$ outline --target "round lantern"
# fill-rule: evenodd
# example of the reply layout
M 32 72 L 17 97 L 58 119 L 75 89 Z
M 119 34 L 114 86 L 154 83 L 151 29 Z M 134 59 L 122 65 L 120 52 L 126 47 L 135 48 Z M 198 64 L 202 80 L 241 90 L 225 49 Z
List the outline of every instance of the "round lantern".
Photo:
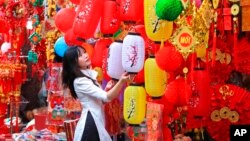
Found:
M 132 22 L 134 23 L 143 22 L 143 17 L 144 19 L 143 15 L 144 11 L 143 6 L 143 0 L 120 0 L 120 9 L 119 7 L 120 11 L 120 19 L 126 23 L 127 22 Z
M 109 52 L 107 60 L 108 65 L 107 68 L 107 74 L 113 79 L 119 80 L 121 76 L 124 72 L 124 70 L 122 66 L 122 56 L 121 58 L 122 50 L 122 42 L 120 39 L 118 42 L 118 40 L 114 42 L 110 45 L 109 50 Z
M 130 124 L 137 125 L 143 122 L 144 120 L 145 115 L 146 111 L 146 93 L 144 87 L 141 86 L 131 85 L 127 87 L 124 92 L 124 97 L 123 112 L 124 118 L 126 122 Z
M 126 35 L 123 41 L 122 54 L 122 65 L 124 69 L 125 70 L 130 73 L 136 73 L 140 71 L 143 67 L 145 58 L 145 44 L 143 38 L 137 33 L 128 33 L 127 37 Z
M 4 42 L 1 46 L 1 51 L 3 54 L 7 52 L 11 47 L 11 43 L 7 42 Z
M 151 58 L 146 59 L 144 67 L 145 81 L 145 88 L 147 93 L 152 97 L 162 97 L 160 96 L 164 95 L 164 91 L 166 87 L 167 83 L 167 73 L 159 68 L 156 63 L 156 61 L 154 57 L 149 57 Z
M 156 62 L 159 67 L 164 70 L 169 72 L 177 70 L 182 64 L 184 61 L 184 60 L 181 54 L 177 51 L 175 47 L 171 46 L 167 46 L 162 48 L 157 52 L 155 56 L 156 58 Z
M 189 76 L 190 84 L 190 85 L 192 89 L 192 93 L 189 102 L 189 109 L 193 116 L 204 117 L 209 115 L 210 106 L 211 98 L 211 94 L 209 90 L 210 86 L 210 81 L 208 71 L 207 71 L 203 69 L 195 68 L 194 71 L 190 72 L 192 73 L 192 77 Z
M 181 13 L 183 9 L 182 2 L 181 0 L 158 0 L 155 7 L 156 11 L 156 15 L 161 19 L 171 21 L 173 21 L 178 18 L 178 17 Z
M 99 21 L 102 13 L 103 11 L 104 1 L 102 0 L 82 0 L 77 8 L 76 15 L 73 25 L 73 30 L 76 35 L 81 38 L 86 39 L 93 37 Z
M 173 22 L 168 21 L 164 20 L 160 20 L 156 14 L 155 9 L 156 1 L 158 0 L 145 0 L 144 3 L 144 20 L 146 33 L 149 39 L 153 40 L 154 41 L 165 41 L 171 36 L 173 29 Z
M 105 49 L 107 49 L 110 45 L 112 43 L 112 39 L 108 38 L 101 38 L 97 40 L 95 44 L 93 55 L 92 61 L 90 62 L 92 62 L 92 66 L 95 67 L 102 67 L 103 61 L 103 57 Z
M 120 18 L 119 20 L 118 16 L 119 14 L 118 9 L 117 2 L 113 0 L 106 0 L 104 3 L 104 9 L 100 23 L 100 29 L 101 33 L 106 34 L 113 34 L 117 31 L 118 31 L 119 28 L 121 24 Z
M 63 8 L 59 10 L 55 16 L 55 24 L 58 29 L 63 32 L 67 32 L 72 27 L 73 23 L 76 13 L 74 9 L 72 8 Z

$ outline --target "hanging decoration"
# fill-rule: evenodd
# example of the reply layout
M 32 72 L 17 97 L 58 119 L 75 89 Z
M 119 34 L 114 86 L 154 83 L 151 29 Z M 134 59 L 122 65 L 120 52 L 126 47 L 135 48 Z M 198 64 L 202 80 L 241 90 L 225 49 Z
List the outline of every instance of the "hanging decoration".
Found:
M 166 72 L 162 70 L 158 67 L 156 61 L 154 56 L 147 58 L 144 65 L 145 85 L 145 89 L 149 96 L 154 97 L 160 97 L 164 95 L 164 91 L 166 87 L 167 83 L 168 77 Z
M 182 1 L 180 0 L 158 0 L 156 3 L 155 9 L 156 13 L 156 14 L 159 18 L 159 19 L 163 20 L 172 21 L 176 20 L 181 13 L 183 9 Z
M 123 39 L 122 52 L 122 66 L 124 70 L 130 73 L 136 73 L 140 71 L 143 67 L 145 58 L 145 44 L 143 38 L 137 33 L 135 33 L 129 32 L 127 36 Z
M 250 2 L 247 0 L 241 0 L 240 3 L 241 9 L 242 13 L 241 11 L 242 23 L 241 21 L 242 26 L 241 30 L 244 31 L 250 31 L 250 23 L 247 21 L 250 21 L 250 16 L 249 18 L 250 10 Z
M 121 40 L 117 40 L 112 43 L 111 44 L 109 48 L 109 52 L 107 60 L 107 65 L 108 63 L 107 69 L 107 73 L 112 79 L 119 80 L 122 74 L 125 72 L 122 66 L 122 50 L 123 44 Z
M 130 85 L 125 89 L 124 94 L 123 112 L 123 113 L 125 121 L 130 124 L 137 125 L 138 125 L 143 122 L 145 116 L 146 110 L 146 93 L 144 87 L 140 86 Z
M 125 24 L 131 23 L 135 24 L 136 23 L 142 23 L 143 21 L 143 12 L 144 14 L 143 7 L 143 0 L 120 0 L 119 2 L 120 8 L 119 8 L 120 13 L 119 15 L 121 20 L 124 21 Z
M 101 18 L 100 25 L 100 32 L 103 34 L 111 34 L 111 35 L 117 32 L 121 25 L 121 22 L 119 16 L 119 11 L 117 2 L 113 0 L 106 0 L 104 3 L 104 10 Z
M 145 0 L 144 3 L 144 20 L 146 33 L 149 39 L 153 40 L 154 41 L 163 42 L 167 40 L 172 34 L 173 28 L 173 22 L 168 21 L 164 20 L 160 20 L 155 13 L 156 0 Z
M 87 0 L 85 1 L 81 1 L 80 4 L 77 9 L 75 19 L 73 25 L 73 32 L 80 38 L 87 39 L 93 37 L 99 21 L 101 17 L 103 10 L 104 1 L 102 0 Z
M 30 42 L 31 42 L 35 45 L 37 45 L 41 40 L 41 36 L 37 33 L 35 32 L 29 36 L 29 38 Z

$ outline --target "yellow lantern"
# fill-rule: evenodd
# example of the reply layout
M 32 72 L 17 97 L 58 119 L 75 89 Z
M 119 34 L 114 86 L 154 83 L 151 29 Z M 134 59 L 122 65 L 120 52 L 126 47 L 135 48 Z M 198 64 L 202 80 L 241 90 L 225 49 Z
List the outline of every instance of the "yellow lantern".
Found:
M 153 40 L 154 41 L 165 41 L 172 35 L 173 27 L 173 22 L 172 22 L 165 20 L 160 20 L 156 14 L 155 8 L 157 0 L 145 0 L 144 3 L 144 20 L 146 33 L 149 39 Z
M 143 86 L 141 86 L 131 85 L 127 87 L 124 92 L 124 105 L 123 112 L 124 118 L 127 123 L 135 125 L 140 124 L 144 120 L 146 109 L 146 94 L 145 90 Z
M 159 97 L 163 95 L 167 84 L 167 72 L 166 72 L 162 70 L 158 67 L 156 62 L 155 57 L 149 57 L 145 62 L 144 68 L 145 82 L 145 88 L 147 93 L 152 97 Z

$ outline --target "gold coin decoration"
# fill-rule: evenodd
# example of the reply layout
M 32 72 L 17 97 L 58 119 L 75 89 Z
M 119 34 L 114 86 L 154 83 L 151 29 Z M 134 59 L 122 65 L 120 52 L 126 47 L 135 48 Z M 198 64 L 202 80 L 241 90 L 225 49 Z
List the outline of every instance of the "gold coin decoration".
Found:
M 234 111 L 230 111 L 229 113 L 229 117 L 228 117 L 230 122 L 234 123 L 238 122 L 239 118 L 239 116 L 238 112 Z
M 211 113 L 210 118 L 213 120 L 211 121 L 216 121 L 217 122 L 221 120 L 220 114 L 219 110 L 215 110 Z
M 220 109 L 220 117 L 224 119 L 227 119 L 229 117 L 230 109 L 228 107 L 224 107 Z

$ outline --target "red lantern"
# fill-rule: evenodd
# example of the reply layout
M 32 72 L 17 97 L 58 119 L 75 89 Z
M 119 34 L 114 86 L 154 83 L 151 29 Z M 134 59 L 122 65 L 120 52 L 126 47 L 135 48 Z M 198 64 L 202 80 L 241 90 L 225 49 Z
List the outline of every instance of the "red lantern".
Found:
M 109 47 L 112 42 L 113 41 L 109 38 L 101 38 L 97 40 L 95 44 L 93 55 L 92 62 L 92 66 L 95 67 L 102 67 L 103 61 L 103 56 L 106 48 L 107 49 Z
M 82 0 L 80 3 L 79 7 L 77 9 L 76 13 L 76 17 L 73 24 L 73 30 L 75 34 L 79 37 L 86 39 L 90 38 L 90 37 L 94 36 L 94 34 L 101 16 L 101 14 L 103 11 L 104 1 L 102 0 Z
M 81 0 L 70 0 L 71 2 L 78 5 L 79 3 L 80 5 Z
M 190 86 L 189 86 L 184 78 L 179 78 L 173 81 L 168 84 L 164 94 L 168 102 L 176 106 L 183 106 L 187 105 L 191 94 L 191 90 Z
M 55 16 L 55 24 L 58 29 L 63 32 L 66 32 L 72 27 L 73 23 L 76 13 L 74 9 L 72 8 L 62 8 L 64 9 L 60 9 Z
M 108 68 L 107 60 L 108 56 L 109 48 L 106 48 L 104 51 L 102 62 L 102 65 L 103 75 L 106 80 L 110 80 L 111 79 L 107 73 L 107 66 Z
M 132 22 L 136 23 L 143 22 L 144 20 L 144 16 L 143 12 L 144 14 L 143 0 L 120 0 L 120 19 L 125 22 Z
M 65 34 L 64 38 L 66 43 L 68 46 L 81 45 L 82 43 L 82 41 L 78 41 L 77 38 L 76 34 L 73 33 L 73 29 L 69 29 Z
M 133 81 L 134 83 L 139 84 L 143 84 L 145 82 L 144 77 L 144 67 L 142 70 L 137 73 Z
M 128 35 L 124 38 L 123 42 L 122 53 L 122 65 L 125 71 L 126 70 L 128 72 L 135 73 L 139 72 L 143 67 L 145 58 L 145 46 L 144 39 L 137 33 L 128 33 Z
M 124 70 L 122 66 L 122 56 L 121 58 L 122 50 L 122 41 L 116 41 L 112 43 L 109 48 L 109 52 L 107 60 L 108 64 L 107 68 L 107 73 L 111 78 L 119 80 L 121 75 L 124 73 Z
M 101 33 L 106 34 L 114 34 L 119 29 L 121 22 L 118 16 L 119 13 L 118 12 L 117 2 L 113 0 L 106 0 L 104 3 L 104 9 L 100 24 L 100 29 Z
M 166 46 L 168 47 L 164 47 L 159 50 L 156 54 L 156 61 L 158 66 L 162 69 L 166 71 L 170 71 L 169 72 L 177 70 L 182 64 L 184 61 L 184 60 L 181 54 L 172 46 Z

